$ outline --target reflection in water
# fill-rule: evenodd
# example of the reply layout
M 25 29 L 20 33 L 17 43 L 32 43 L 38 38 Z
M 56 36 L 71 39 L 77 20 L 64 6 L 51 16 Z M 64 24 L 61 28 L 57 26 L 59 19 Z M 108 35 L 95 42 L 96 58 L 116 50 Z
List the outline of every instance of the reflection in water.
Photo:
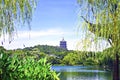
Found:
M 104 71 L 104 70 L 97 67 L 87 66 L 53 66 L 52 69 L 56 71 L 61 73 L 60 76 L 59 76 L 61 80 L 112 80 L 112 76 L 111 72 Z

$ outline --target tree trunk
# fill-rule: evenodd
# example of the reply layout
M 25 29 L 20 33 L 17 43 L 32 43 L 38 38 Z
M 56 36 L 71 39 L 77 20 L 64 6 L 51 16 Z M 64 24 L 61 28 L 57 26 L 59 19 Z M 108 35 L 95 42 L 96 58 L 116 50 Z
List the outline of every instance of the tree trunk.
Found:
M 115 56 L 115 58 L 113 66 L 113 80 L 119 80 L 119 57 L 117 53 Z

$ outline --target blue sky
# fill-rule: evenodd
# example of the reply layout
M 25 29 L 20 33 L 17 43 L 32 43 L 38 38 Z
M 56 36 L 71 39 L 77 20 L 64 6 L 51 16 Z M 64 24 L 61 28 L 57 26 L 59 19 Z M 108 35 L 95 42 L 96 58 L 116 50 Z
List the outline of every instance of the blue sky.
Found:
M 82 26 L 82 21 L 81 24 L 78 16 L 79 10 L 79 5 L 77 4 L 77 0 L 39 0 L 39 2 L 36 8 L 36 9 L 33 14 L 31 25 L 31 30 L 29 30 L 29 28 L 25 26 L 21 27 L 18 27 L 18 35 L 15 36 L 14 41 L 13 40 L 11 44 L 9 44 L 7 38 L 3 46 L 7 49 L 13 49 L 20 48 L 24 48 L 23 44 L 24 45 L 27 47 L 37 45 L 48 45 L 59 46 L 59 42 L 64 36 L 64 38 L 67 42 L 67 47 L 69 50 L 73 50 L 77 49 L 76 47 L 79 42 L 81 42 L 84 36 L 84 34 L 81 28 L 80 27 L 78 32 L 78 24 L 79 22 Z M 79 48 L 82 49 L 83 47 L 82 48 L 83 43 L 82 45 L 81 43 Z M 2 41 L 3 39 L 1 38 L 0 40 Z

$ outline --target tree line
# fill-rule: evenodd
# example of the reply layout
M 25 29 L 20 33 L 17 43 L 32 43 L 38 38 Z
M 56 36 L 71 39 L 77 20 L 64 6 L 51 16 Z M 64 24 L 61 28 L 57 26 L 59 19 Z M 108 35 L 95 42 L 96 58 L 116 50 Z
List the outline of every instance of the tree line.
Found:
M 114 57 L 115 56 L 111 55 L 111 53 L 113 49 L 111 48 L 109 48 L 105 50 L 102 52 L 92 52 L 82 51 L 66 50 L 59 47 L 44 45 L 39 45 L 32 47 L 28 47 L 23 49 L 9 50 L 9 52 L 13 53 L 10 55 L 17 54 L 22 57 L 32 57 L 37 60 L 42 59 L 40 58 L 45 58 L 45 57 L 47 58 L 47 62 L 51 63 L 53 65 L 96 65 L 101 66 L 107 69 L 111 69 L 113 67 L 113 63 Z

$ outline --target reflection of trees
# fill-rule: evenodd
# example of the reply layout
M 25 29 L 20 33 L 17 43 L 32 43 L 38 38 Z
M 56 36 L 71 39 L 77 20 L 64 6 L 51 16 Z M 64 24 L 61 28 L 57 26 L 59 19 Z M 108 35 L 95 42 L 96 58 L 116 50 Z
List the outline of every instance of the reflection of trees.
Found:
M 91 80 L 111 80 L 112 78 L 110 73 L 100 72 L 62 72 L 60 76 L 61 80 L 86 80 L 90 79 Z

